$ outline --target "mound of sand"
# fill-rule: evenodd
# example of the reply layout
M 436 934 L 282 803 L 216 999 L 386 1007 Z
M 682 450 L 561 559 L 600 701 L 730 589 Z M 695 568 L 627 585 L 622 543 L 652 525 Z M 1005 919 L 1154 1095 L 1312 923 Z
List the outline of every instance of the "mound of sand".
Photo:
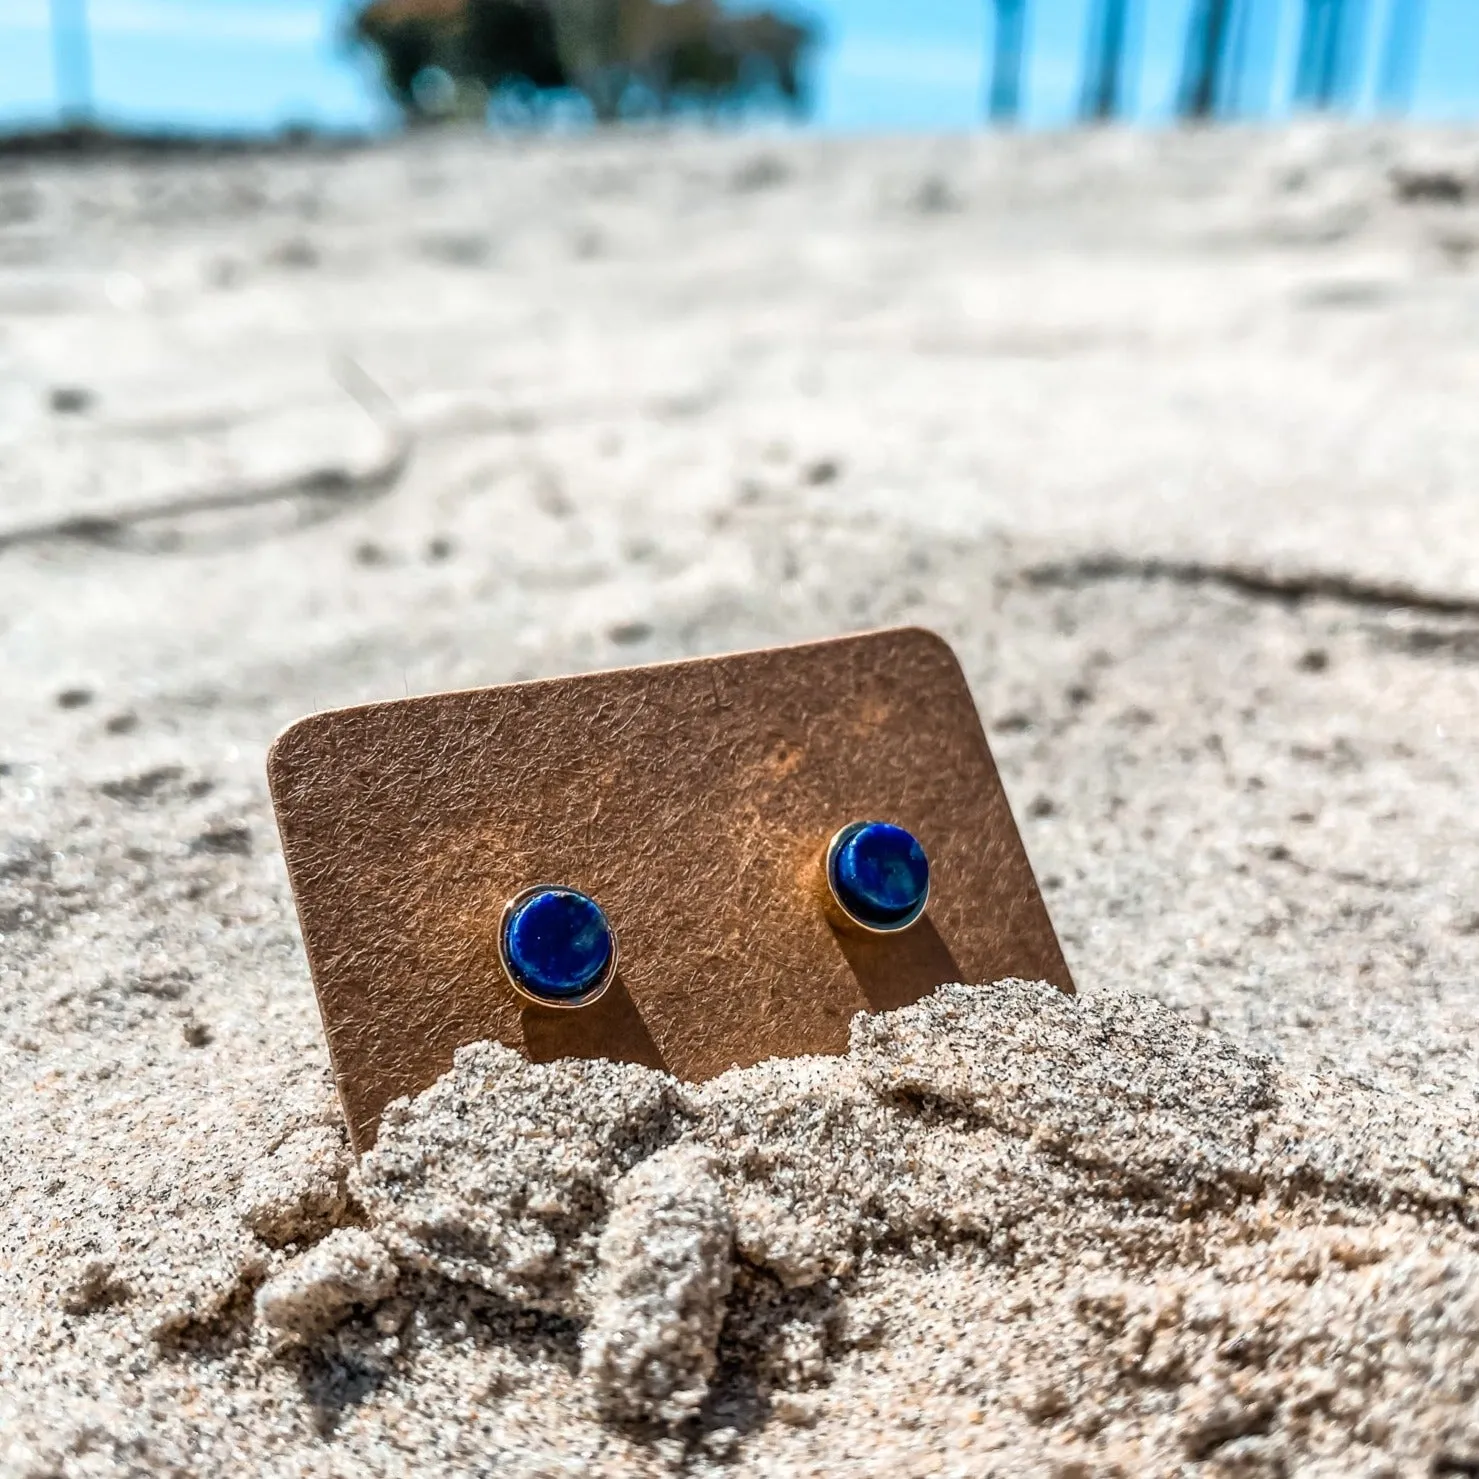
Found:
M 69 1339 L 51 1353 L 59 1375 L 125 1349 L 136 1374 L 189 1370 L 192 1415 L 144 1410 L 127 1417 L 127 1443 L 149 1467 L 170 1451 L 230 1452 L 271 1433 L 296 1466 L 313 1451 L 314 1383 L 332 1370 L 355 1387 L 332 1404 L 334 1442 L 318 1456 L 406 1474 L 498 1460 L 513 1472 L 702 1472 L 730 1462 L 751 1473 L 940 1472 L 1085 1474 L 1173 1473 L 1190 1461 L 1227 1474 L 1420 1472 L 1479 1453 L 1479 1136 L 1471 1110 L 1322 1077 L 1295 1077 L 1143 997 L 1077 1002 L 1040 983 L 955 986 L 900 1012 L 856 1018 L 848 1057 L 773 1061 L 691 1088 L 643 1067 L 583 1061 L 533 1066 L 499 1045 L 472 1045 L 428 1092 L 390 1107 L 378 1145 L 355 1167 L 305 1137 L 277 1152 L 270 1211 L 247 1189 L 232 1270 L 203 1286 L 195 1258 L 161 1269 L 139 1247 L 87 1265 L 59 1295 Z M 11 1445 L 20 1472 L 69 1462 L 36 1433 Z M 287 1372 L 303 1387 L 296 1404 L 282 1395 Z

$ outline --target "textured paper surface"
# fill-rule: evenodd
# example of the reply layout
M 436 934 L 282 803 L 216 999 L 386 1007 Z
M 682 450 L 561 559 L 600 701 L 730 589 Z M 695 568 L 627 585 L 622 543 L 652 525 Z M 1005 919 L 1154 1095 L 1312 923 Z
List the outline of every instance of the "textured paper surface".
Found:
M 338 1084 L 357 1146 L 369 1144 L 386 1102 L 429 1086 L 466 1042 L 494 1039 L 531 1057 L 603 1056 L 657 1066 L 694 1081 L 773 1056 L 843 1052 L 852 1016 L 914 1001 L 943 982 L 1025 977 L 1073 988 L 958 661 L 936 635 L 901 629 L 808 645 L 402 700 L 310 716 L 287 729 L 270 752 L 269 779 Z M 523 1005 L 499 968 L 496 930 L 506 900 L 538 882 L 576 886 L 601 901 L 621 942 L 619 976 L 604 999 L 576 1013 Z M 829 837 L 848 820 L 891 819 L 917 834 L 932 860 L 932 896 L 925 919 L 896 937 L 853 936 L 828 925 L 820 903 L 820 863 Z

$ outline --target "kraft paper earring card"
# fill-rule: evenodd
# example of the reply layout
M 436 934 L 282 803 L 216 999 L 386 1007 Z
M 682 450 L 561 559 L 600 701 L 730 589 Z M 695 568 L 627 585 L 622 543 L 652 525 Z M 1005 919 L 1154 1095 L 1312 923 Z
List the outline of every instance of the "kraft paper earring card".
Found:
M 640 1062 L 695 1081 L 772 1056 L 843 1052 L 853 1014 L 906 1005 L 946 982 L 986 983 L 1012 975 L 1074 988 L 1016 827 L 965 678 L 949 646 L 928 631 L 900 629 L 789 647 L 398 700 L 312 715 L 286 729 L 269 753 L 269 781 L 339 1091 L 357 1149 L 369 1146 L 387 1102 L 430 1086 L 465 1043 L 492 1038 L 538 1061 L 577 1054 Z

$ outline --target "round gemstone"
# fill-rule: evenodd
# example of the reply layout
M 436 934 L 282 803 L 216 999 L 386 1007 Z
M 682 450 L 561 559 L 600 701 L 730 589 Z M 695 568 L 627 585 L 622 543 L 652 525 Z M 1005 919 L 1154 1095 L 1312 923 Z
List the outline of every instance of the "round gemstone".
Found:
M 832 850 L 830 869 L 832 886 L 842 907 L 858 922 L 878 930 L 901 929 L 914 922 L 927 899 L 929 883 L 929 864 L 924 850 L 913 835 L 901 827 L 882 822 L 864 822 L 848 827 Z
M 613 935 L 603 910 L 593 899 L 577 890 L 551 888 L 532 893 L 515 908 L 507 922 L 504 944 L 507 964 L 518 985 L 537 998 L 567 1003 L 584 995 L 599 984 L 611 960 L 614 947 Z

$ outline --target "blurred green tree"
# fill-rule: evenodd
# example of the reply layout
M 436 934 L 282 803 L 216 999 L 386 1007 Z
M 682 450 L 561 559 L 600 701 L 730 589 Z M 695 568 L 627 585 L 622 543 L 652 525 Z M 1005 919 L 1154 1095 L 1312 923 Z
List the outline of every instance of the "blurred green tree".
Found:
M 387 89 L 412 122 L 450 115 L 472 116 L 485 112 L 489 96 L 514 96 L 532 110 L 543 96 L 572 89 L 584 95 L 598 120 L 610 120 L 634 111 L 669 111 L 689 105 L 715 109 L 772 100 L 800 113 L 808 104 L 804 63 L 818 36 L 810 22 L 766 9 L 730 13 L 713 0 L 373 0 L 354 18 L 353 37 L 378 53 Z

